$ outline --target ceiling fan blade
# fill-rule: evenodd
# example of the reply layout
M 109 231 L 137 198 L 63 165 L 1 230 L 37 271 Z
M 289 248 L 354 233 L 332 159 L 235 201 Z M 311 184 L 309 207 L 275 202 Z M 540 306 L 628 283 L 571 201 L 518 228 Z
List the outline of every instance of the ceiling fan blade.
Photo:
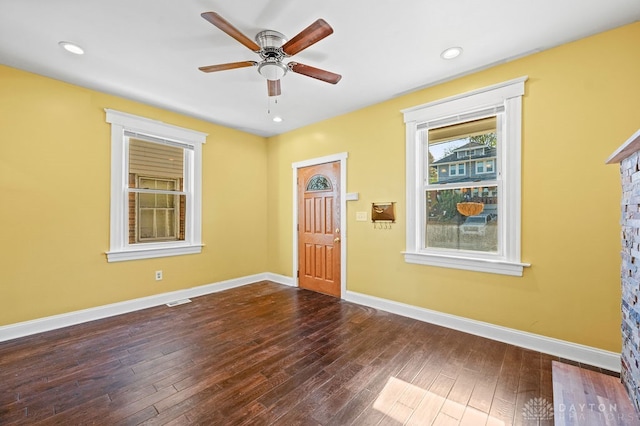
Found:
M 292 56 L 312 45 L 333 33 L 333 29 L 327 22 L 322 19 L 318 19 L 291 39 L 285 43 L 282 47 L 283 52 L 288 56 Z
M 207 73 L 239 68 L 248 67 L 257 65 L 257 62 L 253 61 L 243 61 L 241 62 L 228 63 L 222 64 L 214 65 L 199 67 L 198 69 L 203 72 Z
M 335 84 L 339 82 L 342 76 L 331 72 L 310 66 L 294 62 L 288 64 L 289 69 L 294 72 L 300 74 L 308 76 L 328 83 Z
M 281 89 L 280 80 L 267 80 L 268 91 L 268 95 L 269 97 L 278 96 L 281 94 Z
M 205 12 L 200 15 L 206 20 L 254 52 L 258 52 L 261 50 L 260 46 L 241 32 L 218 14 L 214 12 Z

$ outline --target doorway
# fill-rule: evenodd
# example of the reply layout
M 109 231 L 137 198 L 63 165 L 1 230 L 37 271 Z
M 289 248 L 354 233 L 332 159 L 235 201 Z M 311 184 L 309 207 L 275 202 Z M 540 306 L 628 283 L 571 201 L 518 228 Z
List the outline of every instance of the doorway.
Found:
M 341 298 L 344 294 L 345 285 L 344 278 L 345 265 L 344 265 L 346 234 L 344 227 L 345 221 L 343 215 L 346 180 L 344 174 L 346 154 L 339 156 L 332 156 L 294 164 L 295 186 L 295 267 L 299 287 Z

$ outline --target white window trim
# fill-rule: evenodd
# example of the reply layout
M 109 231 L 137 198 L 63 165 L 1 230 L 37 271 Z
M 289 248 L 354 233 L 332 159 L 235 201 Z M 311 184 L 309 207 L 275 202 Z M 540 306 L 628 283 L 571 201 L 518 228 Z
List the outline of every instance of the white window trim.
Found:
M 202 146 L 206 141 L 207 134 L 154 120 L 106 108 L 106 122 L 111 123 L 111 195 L 110 218 L 110 250 L 106 253 L 108 262 L 133 260 L 200 253 L 202 249 L 202 154 Z M 188 145 L 193 148 L 193 168 L 184 173 L 190 173 L 189 180 L 192 186 L 191 190 L 192 196 L 188 197 L 185 236 L 185 241 L 152 242 L 129 245 L 127 236 L 128 227 L 125 191 L 128 181 L 126 174 L 126 152 L 124 140 L 124 130 L 169 140 Z
M 467 270 L 517 276 L 522 276 L 523 268 L 531 265 L 521 262 L 521 142 L 522 100 L 526 76 L 495 85 L 403 110 L 406 132 L 406 163 L 407 217 L 405 262 Z M 497 170 L 504 174 L 502 187 L 503 195 L 499 213 L 503 232 L 499 235 L 502 251 L 497 255 L 481 253 L 427 249 L 422 248 L 424 228 L 423 185 L 422 187 L 424 149 L 418 137 L 418 126 L 422 123 L 437 121 L 452 121 L 464 119 L 466 114 L 504 105 L 505 109 L 504 140 L 509 141 L 501 146 L 500 166 Z

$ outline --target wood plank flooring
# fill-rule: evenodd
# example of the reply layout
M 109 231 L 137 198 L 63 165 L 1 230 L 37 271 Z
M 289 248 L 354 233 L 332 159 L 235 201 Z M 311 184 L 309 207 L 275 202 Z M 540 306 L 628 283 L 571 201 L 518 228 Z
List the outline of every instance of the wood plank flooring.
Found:
M 179 425 L 270 425 L 501 425 L 552 424 L 553 420 L 540 420 L 532 423 L 522 415 L 534 400 L 553 403 L 551 356 L 353 304 L 320 294 L 267 282 L 262 282 L 193 299 L 192 303 L 171 307 L 163 306 L 0 343 L 0 425 L 18 424 Z
M 554 418 L 556 426 L 582 425 L 587 426 L 597 426 L 601 425 L 616 426 L 640 426 L 640 421 L 629 397 L 619 379 L 611 376 L 555 361 L 552 364 L 554 396 Z

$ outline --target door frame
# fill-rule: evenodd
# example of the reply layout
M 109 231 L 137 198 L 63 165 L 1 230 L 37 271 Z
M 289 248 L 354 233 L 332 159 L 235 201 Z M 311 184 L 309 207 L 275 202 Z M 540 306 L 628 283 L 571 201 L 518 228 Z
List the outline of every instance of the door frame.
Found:
M 296 287 L 299 287 L 299 277 L 297 276 L 298 266 L 298 170 L 302 168 L 327 163 L 340 162 L 340 202 L 339 207 L 340 211 L 341 265 L 340 269 L 341 287 L 341 299 L 344 299 L 346 295 L 346 276 L 347 264 L 346 260 L 347 246 L 347 236 L 346 203 L 347 165 L 346 163 L 348 155 L 347 151 L 322 157 L 315 158 L 292 163 L 293 175 L 293 276 L 293 280 Z

